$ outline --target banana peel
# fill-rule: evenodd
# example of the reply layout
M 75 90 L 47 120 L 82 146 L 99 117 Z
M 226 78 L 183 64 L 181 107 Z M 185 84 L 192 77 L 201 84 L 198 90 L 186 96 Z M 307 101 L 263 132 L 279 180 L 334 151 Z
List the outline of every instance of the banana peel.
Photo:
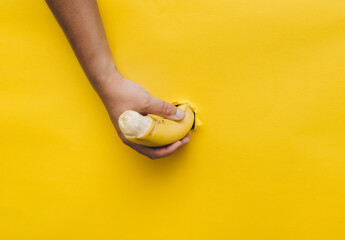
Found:
M 148 114 L 146 117 L 134 111 L 128 110 L 121 114 L 119 118 L 119 126 L 126 139 L 135 143 L 146 146 L 153 147 L 158 147 L 167 145 L 179 140 L 192 131 L 194 131 L 203 124 L 197 116 L 197 111 L 195 105 L 188 101 L 176 101 L 171 103 L 184 111 L 186 116 L 181 121 L 175 121 L 152 114 Z

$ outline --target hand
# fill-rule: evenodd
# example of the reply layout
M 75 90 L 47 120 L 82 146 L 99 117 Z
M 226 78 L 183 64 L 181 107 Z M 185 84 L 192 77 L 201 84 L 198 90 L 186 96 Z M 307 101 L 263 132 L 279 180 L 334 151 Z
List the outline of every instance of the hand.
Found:
M 172 104 L 164 101 L 153 96 L 144 88 L 140 85 L 134 82 L 129 80 L 118 74 L 114 74 L 108 82 L 107 87 L 98 92 L 108 112 L 118 134 L 124 143 L 138 152 L 152 159 L 162 158 L 172 154 L 179 148 L 188 143 L 190 139 L 190 134 L 188 134 L 182 139 L 164 147 L 148 147 L 133 143 L 125 138 L 118 125 L 119 116 L 126 110 L 133 110 L 145 115 L 149 114 L 149 113 L 158 115 L 173 120 L 182 120 L 184 117 L 184 112 L 176 107 Z

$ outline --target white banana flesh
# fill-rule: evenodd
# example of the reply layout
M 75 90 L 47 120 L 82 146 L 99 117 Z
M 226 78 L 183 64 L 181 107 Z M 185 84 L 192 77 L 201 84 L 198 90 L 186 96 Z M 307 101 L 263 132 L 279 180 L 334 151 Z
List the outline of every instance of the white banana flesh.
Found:
M 137 112 L 132 110 L 127 110 L 129 111 L 126 111 L 120 116 L 119 121 L 119 125 L 125 137 L 132 138 L 139 138 L 145 136 L 151 128 L 154 120 L 150 117 L 147 117 L 143 116 Z

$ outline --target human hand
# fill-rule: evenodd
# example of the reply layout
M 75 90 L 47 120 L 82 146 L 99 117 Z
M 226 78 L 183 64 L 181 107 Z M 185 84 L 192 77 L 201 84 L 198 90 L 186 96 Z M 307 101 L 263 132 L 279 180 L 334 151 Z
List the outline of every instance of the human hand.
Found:
M 172 104 L 164 101 L 151 95 L 146 89 L 139 84 L 129 80 L 118 74 L 113 74 L 105 87 L 100 91 L 98 91 L 103 102 L 106 107 L 113 124 L 119 136 L 124 143 L 138 152 L 152 159 L 162 158 L 172 154 L 179 148 L 188 143 L 190 139 L 190 134 L 188 134 L 180 140 L 163 147 L 147 147 L 132 142 L 126 139 L 119 128 L 118 123 L 119 116 L 126 110 L 133 110 L 138 112 L 143 115 L 154 114 L 173 120 L 182 120 L 184 117 L 184 112 L 179 109 Z

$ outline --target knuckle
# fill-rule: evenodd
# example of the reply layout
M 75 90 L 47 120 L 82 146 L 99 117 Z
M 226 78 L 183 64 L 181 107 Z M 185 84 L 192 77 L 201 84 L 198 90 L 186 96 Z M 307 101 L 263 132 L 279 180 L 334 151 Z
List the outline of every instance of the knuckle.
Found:
M 172 114 L 174 110 L 174 106 L 172 104 L 165 102 L 163 102 L 161 108 L 161 113 L 164 115 L 170 115 Z
M 165 151 L 164 152 L 162 151 L 157 153 L 156 154 L 157 159 L 158 158 L 162 158 L 166 156 L 167 155 Z
M 153 155 L 148 155 L 147 157 L 151 159 L 152 160 L 153 160 L 157 159 L 157 157 Z

